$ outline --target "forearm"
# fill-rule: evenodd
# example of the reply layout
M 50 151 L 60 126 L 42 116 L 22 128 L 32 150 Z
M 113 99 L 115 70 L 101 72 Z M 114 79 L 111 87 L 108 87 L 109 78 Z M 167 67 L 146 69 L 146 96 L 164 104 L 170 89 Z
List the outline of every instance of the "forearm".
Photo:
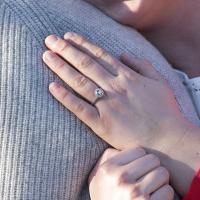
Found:
M 180 193 L 181 194 L 185 195 L 188 191 L 192 181 L 196 173 L 200 167 L 200 158 L 199 154 L 200 150 L 200 131 L 198 128 L 191 130 L 190 133 L 186 134 L 184 138 L 180 141 L 176 148 L 172 149 L 172 151 L 168 153 L 171 158 L 171 160 L 169 159 L 165 160 L 167 166 L 168 165 L 172 175 L 172 179 L 175 186 Z

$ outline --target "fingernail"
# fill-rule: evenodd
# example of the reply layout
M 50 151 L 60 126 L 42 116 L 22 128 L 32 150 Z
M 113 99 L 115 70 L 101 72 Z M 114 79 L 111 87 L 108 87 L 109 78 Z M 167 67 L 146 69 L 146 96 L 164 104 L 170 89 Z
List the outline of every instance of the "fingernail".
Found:
M 55 56 L 56 55 L 52 52 L 50 51 L 46 51 L 48 52 L 45 52 L 44 56 L 46 56 L 44 57 L 50 61 L 54 60 Z
M 49 90 L 52 91 L 57 91 L 55 90 L 59 88 L 59 84 L 55 82 L 52 82 L 49 86 Z
M 70 32 L 67 32 L 66 34 L 65 32 L 64 39 L 68 39 L 72 37 L 73 37 L 74 33 Z
M 50 45 L 53 45 L 58 39 L 58 37 L 54 35 L 50 35 L 52 36 L 48 36 L 46 39 L 46 43 Z

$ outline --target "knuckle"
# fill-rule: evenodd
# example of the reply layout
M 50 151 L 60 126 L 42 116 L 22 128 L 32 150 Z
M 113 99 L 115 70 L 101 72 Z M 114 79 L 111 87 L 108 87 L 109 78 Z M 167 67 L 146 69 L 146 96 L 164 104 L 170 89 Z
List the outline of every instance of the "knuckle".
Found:
M 66 65 L 66 63 L 64 62 L 60 62 L 57 66 L 57 70 L 62 70 Z
M 88 120 L 94 120 L 96 117 L 96 115 L 92 110 L 88 109 L 90 110 L 85 110 L 85 119 Z
M 91 67 L 94 63 L 94 62 L 90 57 L 86 56 L 85 56 L 81 59 L 80 60 L 80 67 L 83 68 Z
M 140 186 L 137 184 L 133 184 L 131 190 L 129 192 L 129 197 L 130 195 L 131 199 L 134 199 L 138 197 L 141 197 L 142 193 L 140 189 Z
M 118 94 L 127 95 L 127 90 L 120 85 L 120 81 L 116 79 L 113 78 L 112 81 L 111 79 L 109 85 L 110 83 L 110 87 L 112 91 L 117 93 Z
M 155 155 L 153 154 L 149 154 L 147 155 L 148 157 L 152 162 L 157 163 L 157 165 L 160 165 L 160 159 Z
M 65 101 L 65 100 L 68 96 L 69 93 L 66 91 L 64 91 L 61 95 L 60 97 L 61 101 Z
M 70 44 L 66 42 L 62 41 L 63 42 L 59 44 L 58 51 L 61 53 L 65 52 L 70 46 Z
M 131 70 L 124 70 L 122 73 L 121 79 L 125 85 L 130 87 L 130 84 L 135 87 L 139 85 L 141 81 L 139 77 L 135 75 L 135 72 Z
M 77 78 L 76 76 L 74 81 L 75 87 L 83 87 L 87 84 L 88 80 L 87 78 L 82 75 L 78 75 Z
M 134 73 L 130 70 L 123 70 L 122 73 L 124 76 L 123 77 L 125 81 L 126 79 L 129 84 L 130 80 L 135 80 L 135 78 Z
M 107 56 L 107 52 L 103 49 L 102 48 L 98 48 L 95 53 L 95 57 L 99 58 L 100 59 L 105 58 Z
M 117 179 L 117 183 L 120 187 L 120 185 L 124 185 L 128 183 L 129 176 L 130 176 L 127 172 L 123 172 L 123 173 L 120 174 L 120 172 Z
M 84 111 L 84 107 L 81 102 L 78 102 L 78 103 L 74 105 L 74 108 L 75 112 L 80 113 Z
M 142 65 L 147 66 L 152 66 L 151 62 L 145 59 L 142 59 L 141 62 Z
M 118 186 L 127 185 L 125 184 L 129 183 L 129 179 L 130 175 L 127 171 L 121 172 L 119 171 L 117 174 L 117 184 Z

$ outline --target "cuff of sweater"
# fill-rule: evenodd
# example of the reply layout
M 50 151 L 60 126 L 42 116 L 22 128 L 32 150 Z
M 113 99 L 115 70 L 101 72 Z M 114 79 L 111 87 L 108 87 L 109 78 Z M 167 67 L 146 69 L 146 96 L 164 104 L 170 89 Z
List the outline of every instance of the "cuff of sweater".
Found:
M 193 180 L 192 184 L 188 193 L 184 198 L 183 200 L 199 200 L 200 198 L 200 169 Z

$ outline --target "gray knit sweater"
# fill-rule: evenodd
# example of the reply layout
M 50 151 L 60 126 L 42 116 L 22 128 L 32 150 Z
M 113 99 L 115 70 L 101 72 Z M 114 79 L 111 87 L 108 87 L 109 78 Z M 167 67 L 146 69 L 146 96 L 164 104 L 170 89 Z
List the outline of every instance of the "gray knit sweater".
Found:
M 132 52 L 138 56 L 147 58 L 152 62 L 160 73 L 170 82 L 179 103 L 181 109 L 187 118 L 196 123 L 197 119 L 194 109 L 187 93 L 179 80 L 173 72 L 168 64 L 156 50 L 137 33 L 116 23 L 92 7 L 80 0 L 5 0 L 0 0 L 0 200 L 72 200 L 81 199 L 88 200 L 87 177 L 91 169 L 107 145 L 97 137 L 72 114 L 56 101 L 48 92 L 48 84 L 52 81 L 58 78 L 43 64 L 41 57 L 45 48 L 43 40 L 46 36 L 53 33 L 61 36 L 68 31 L 74 31 L 79 32 L 117 56 L 124 51 Z

